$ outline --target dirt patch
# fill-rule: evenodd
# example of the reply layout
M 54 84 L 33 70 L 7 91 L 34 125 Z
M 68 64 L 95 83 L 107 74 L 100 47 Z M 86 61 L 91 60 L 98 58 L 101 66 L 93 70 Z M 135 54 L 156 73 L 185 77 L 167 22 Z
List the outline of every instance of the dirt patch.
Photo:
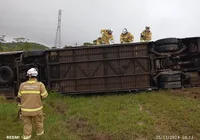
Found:
M 91 125 L 89 125 L 87 118 L 79 117 L 81 118 L 69 118 L 69 120 L 67 122 L 67 128 L 71 131 L 69 132 L 76 133 L 81 137 L 81 140 L 112 140 L 110 135 L 106 134 L 96 133 L 94 129 Z
M 75 131 L 76 132 L 80 130 L 80 129 L 84 129 L 84 131 L 89 132 L 90 132 L 90 127 L 86 118 L 75 118 L 77 119 L 73 118 L 69 118 L 69 120 L 67 122 L 67 126 L 70 130 L 71 131 Z
M 66 115 L 67 107 L 67 105 L 63 103 L 59 103 L 61 102 L 57 103 L 56 101 L 56 103 L 52 101 L 51 100 L 48 104 L 50 107 L 55 108 L 58 113 L 64 115 Z
M 192 88 L 185 88 L 174 90 L 172 90 L 172 93 L 178 96 L 190 97 L 191 98 L 196 99 L 200 99 L 200 88 L 199 87 L 196 87 Z
M 86 118 L 80 118 L 76 120 L 76 124 L 77 128 L 87 127 L 88 126 L 88 122 Z
M 136 123 L 141 126 L 141 125 L 145 125 L 143 124 L 145 123 L 141 122 Z
M 140 112 L 141 110 L 142 112 L 143 108 L 142 105 L 138 104 Z
M 62 104 L 58 104 L 58 106 L 56 106 L 57 111 L 61 114 L 64 115 L 66 114 L 67 109 L 66 105 Z
M 54 102 L 53 101 L 49 101 L 48 104 L 50 107 L 55 108 Z

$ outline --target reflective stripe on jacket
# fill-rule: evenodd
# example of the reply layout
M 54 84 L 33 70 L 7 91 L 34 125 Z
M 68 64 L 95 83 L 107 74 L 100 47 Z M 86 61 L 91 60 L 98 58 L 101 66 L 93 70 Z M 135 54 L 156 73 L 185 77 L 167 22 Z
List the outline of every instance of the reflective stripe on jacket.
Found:
M 41 82 L 39 82 L 35 79 L 31 79 L 23 83 L 21 83 L 18 94 L 18 97 L 21 98 L 21 105 L 22 115 L 27 116 L 34 116 L 38 114 L 42 113 L 42 107 L 43 109 L 42 100 L 40 99 L 45 98 L 48 96 L 48 93 L 43 83 Z
M 120 42 L 123 43 L 128 43 L 133 41 L 134 40 L 134 36 L 129 32 L 126 34 L 121 34 L 120 37 Z

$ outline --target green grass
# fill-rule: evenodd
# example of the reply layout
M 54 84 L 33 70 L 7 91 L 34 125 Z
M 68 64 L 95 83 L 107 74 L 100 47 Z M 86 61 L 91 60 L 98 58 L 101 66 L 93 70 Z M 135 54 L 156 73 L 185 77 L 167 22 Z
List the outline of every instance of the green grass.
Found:
M 17 42 L 19 43 L 15 42 L 11 42 L 13 43 L 0 43 L 0 52 L 15 51 L 24 51 L 39 50 L 44 50 L 49 49 L 48 47 L 37 43 L 29 42 Z
M 178 91 L 170 91 L 148 92 L 149 93 L 104 95 L 98 96 L 97 95 L 91 96 L 63 96 L 53 93 L 50 94 L 46 100 L 44 100 L 45 124 L 45 135 L 41 137 L 35 136 L 35 132 L 33 132 L 32 140 L 132 140 L 151 140 L 156 139 L 156 136 L 180 136 L 181 139 L 184 136 L 193 136 L 194 139 L 200 139 L 200 102 L 199 98 L 194 98 L 191 96 L 186 96 Z M 17 114 L 17 104 L 13 101 L 7 101 L 0 97 L 0 139 L 5 139 L 7 135 L 22 136 L 22 121 L 16 120 Z

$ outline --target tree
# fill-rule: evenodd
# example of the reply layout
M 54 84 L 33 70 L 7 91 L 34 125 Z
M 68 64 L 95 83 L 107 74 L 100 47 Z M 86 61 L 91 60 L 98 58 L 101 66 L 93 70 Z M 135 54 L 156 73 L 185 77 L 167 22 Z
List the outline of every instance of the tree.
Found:
M 5 39 L 5 35 L 1 35 L 0 38 L 0 43 L 5 43 L 6 42 Z
M 25 42 L 26 40 L 26 38 L 22 37 L 16 37 L 18 38 L 13 38 L 17 43 L 20 42 Z
M 0 51 L 3 51 L 2 44 L 2 43 L 6 43 L 5 36 L 7 35 L 1 35 L 0 38 Z

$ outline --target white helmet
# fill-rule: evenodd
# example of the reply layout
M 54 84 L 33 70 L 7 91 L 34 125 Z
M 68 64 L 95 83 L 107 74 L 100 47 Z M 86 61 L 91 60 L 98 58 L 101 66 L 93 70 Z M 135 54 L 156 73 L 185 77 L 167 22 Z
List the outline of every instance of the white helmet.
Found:
M 108 30 L 111 35 L 113 32 L 113 31 L 114 30 L 110 29 Z
M 122 31 L 122 34 L 126 34 L 128 32 L 126 28 L 125 27 Z
M 150 29 L 150 26 L 146 26 L 145 29 L 148 30 Z
M 35 69 L 37 68 L 32 68 L 27 71 L 27 76 L 32 77 L 36 77 L 38 74 L 37 70 Z

